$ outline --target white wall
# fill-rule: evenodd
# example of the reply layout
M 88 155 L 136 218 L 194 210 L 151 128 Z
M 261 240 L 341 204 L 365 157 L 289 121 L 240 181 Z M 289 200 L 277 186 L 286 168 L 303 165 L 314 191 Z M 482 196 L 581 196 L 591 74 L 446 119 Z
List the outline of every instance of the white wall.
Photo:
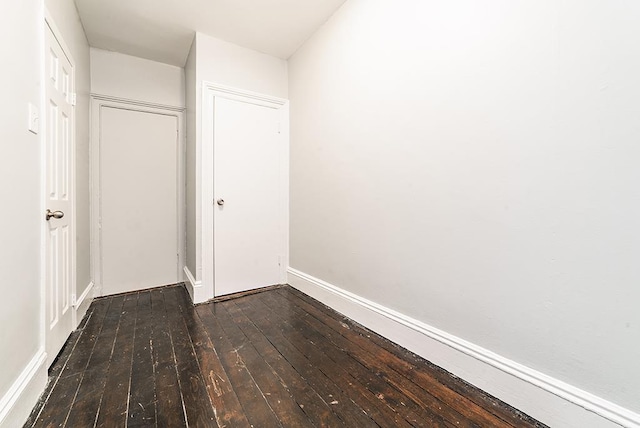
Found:
M 198 79 L 286 99 L 288 95 L 288 87 L 287 64 L 285 60 L 245 48 L 201 33 L 197 33 L 197 61 Z
M 202 281 L 202 236 L 203 230 L 201 222 L 202 200 L 202 183 L 201 171 L 203 159 L 200 155 L 200 149 L 202 145 L 202 82 L 205 81 L 287 99 L 288 90 L 287 61 L 255 51 L 199 33 L 196 33 L 185 68 L 187 85 L 187 160 L 186 169 L 187 193 L 186 197 L 187 205 L 187 266 L 196 281 Z
M 290 59 L 291 141 L 291 264 L 294 268 L 632 410 L 640 413 L 640 269 L 640 190 L 640 128 L 638 124 L 640 89 L 640 3 L 629 0 L 512 1 L 396 2 L 389 0 L 350 0 Z
M 91 48 L 91 93 L 147 102 L 162 105 L 184 107 L 184 72 L 182 68 L 145 59 L 114 52 Z
M 61 33 L 75 63 L 75 78 L 77 101 L 75 110 L 76 130 L 75 136 L 76 150 L 76 283 L 76 296 L 81 296 L 91 281 L 90 262 L 90 188 L 89 167 L 90 163 L 89 150 L 89 96 L 91 88 L 90 73 L 89 45 L 73 0 L 46 0 L 46 7 L 58 29 Z
M 199 134 L 197 128 L 199 122 L 197 111 L 200 104 L 198 95 L 196 91 L 197 86 L 196 69 L 197 42 L 195 34 L 192 43 L 184 69 L 185 75 L 186 132 L 186 166 L 185 170 L 186 182 L 186 235 L 187 237 L 185 262 L 187 267 L 192 275 L 196 275 L 196 265 L 199 258 L 198 249 L 200 245 L 199 238 L 196 234 L 196 213 L 200 209 L 196 204 L 196 192 L 199 187 L 196 182 L 197 155 L 196 150 L 196 145 Z
M 3 148 L 0 164 L 2 175 L 0 182 L 0 196 L 3 206 L 0 216 L 3 225 L 0 241 L 0 279 L 5 295 L 0 301 L 0 412 L 0 426 L 21 426 L 46 382 L 46 369 L 40 366 L 32 384 L 26 370 L 31 361 L 43 351 L 41 305 L 41 254 L 40 249 L 43 214 L 41 187 L 41 139 L 27 130 L 28 102 L 40 107 L 42 50 L 44 13 L 42 3 L 36 0 L 23 1 L 0 3 L 0 25 L 4 34 L 0 41 L 0 50 L 6 59 L 0 69 L 0 79 L 2 83 L 2 102 L 0 106 L 0 138 Z M 26 386 L 24 393 L 13 406 L 10 399 L 18 398 L 20 386 Z

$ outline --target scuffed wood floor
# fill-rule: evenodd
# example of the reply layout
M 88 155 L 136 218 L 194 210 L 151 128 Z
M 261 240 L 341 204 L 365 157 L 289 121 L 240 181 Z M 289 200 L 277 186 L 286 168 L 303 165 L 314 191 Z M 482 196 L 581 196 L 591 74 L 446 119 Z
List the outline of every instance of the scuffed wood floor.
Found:
M 308 427 L 539 427 L 543 425 L 437 367 L 356 324 L 307 296 L 289 287 L 278 288 L 221 302 L 192 306 L 183 286 L 173 286 L 99 299 L 93 302 L 82 328 L 74 332 L 51 369 L 48 386 L 26 425 L 30 427 L 149 427 Z

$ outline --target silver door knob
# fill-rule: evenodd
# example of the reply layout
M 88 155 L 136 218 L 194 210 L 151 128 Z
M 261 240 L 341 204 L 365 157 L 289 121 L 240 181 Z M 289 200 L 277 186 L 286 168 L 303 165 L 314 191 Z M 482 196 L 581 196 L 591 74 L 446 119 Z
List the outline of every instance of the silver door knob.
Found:
M 224 201 L 223 199 L 219 199 L 215 202 L 217 202 L 217 205 L 222 206 L 224 205 Z
M 47 209 L 46 214 L 46 220 L 49 221 L 52 217 L 56 219 L 60 219 L 64 217 L 64 212 L 60 211 L 53 211 L 53 212 L 49 209 Z

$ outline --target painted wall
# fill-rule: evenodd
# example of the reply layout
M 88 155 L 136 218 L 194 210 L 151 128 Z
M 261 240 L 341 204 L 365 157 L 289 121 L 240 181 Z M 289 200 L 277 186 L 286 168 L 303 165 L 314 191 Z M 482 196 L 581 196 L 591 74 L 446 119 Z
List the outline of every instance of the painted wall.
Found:
M 90 249 L 90 173 L 89 132 L 90 126 L 89 111 L 89 97 L 91 85 L 89 45 L 73 0 L 46 0 L 46 7 L 62 35 L 75 63 L 75 71 L 77 102 L 75 110 L 76 130 L 76 241 L 77 248 L 76 267 L 76 296 L 80 297 L 91 281 L 90 262 L 91 258 Z
M 141 101 L 157 104 L 180 107 L 184 107 L 184 72 L 182 68 L 145 59 L 114 52 L 91 48 L 91 93 Z
M 438 328 L 632 410 L 640 412 L 640 286 L 640 226 L 640 168 L 640 104 L 640 3 L 627 0 L 514 1 L 394 2 L 390 0 L 350 0 L 290 59 L 291 145 L 291 267 Z
M 0 281 L 6 297 L 0 300 L 0 396 L 0 425 L 9 426 L 19 426 L 22 421 L 10 418 L 24 416 L 13 413 L 5 414 L 9 409 L 7 402 L 11 388 L 19 379 L 30 362 L 42 349 L 41 286 L 41 254 L 40 247 L 43 222 L 43 212 L 41 188 L 41 139 L 27 130 L 28 102 L 40 107 L 41 97 L 41 73 L 44 10 L 41 2 L 34 0 L 0 3 L 0 25 L 4 34 L 0 41 L 0 50 L 7 59 L 0 68 L 0 79 L 3 83 L 2 88 L 0 139 L 3 145 L 0 167 L 2 178 L 0 182 L 0 196 L 3 202 L 0 219 L 7 226 L 2 229 L 0 240 L 6 245 L 0 246 Z M 31 407 L 36 401 L 28 401 L 23 406 Z
M 185 263 L 191 274 L 196 276 L 196 266 L 199 255 L 198 251 L 199 247 L 199 237 L 196 233 L 196 214 L 199 210 L 196 204 L 196 192 L 198 188 L 196 181 L 197 156 L 196 151 L 196 143 L 198 140 L 198 130 L 199 118 L 196 113 L 200 104 L 200 100 L 196 92 L 197 83 L 196 76 L 196 63 L 197 41 L 195 35 L 184 67 L 185 77 L 186 130 L 186 153 L 185 162 L 187 167 L 185 168 L 186 184 L 186 234 L 187 238 Z
M 197 48 L 198 56 L 197 61 L 198 79 L 251 91 L 287 99 L 288 89 L 287 62 L 281 59 L 236 45 L 201 33 L 197 33 Z
M 201 127 L 202 82 L 206 81 L 287 99 L 288 90 L 287 61 L 230 43 L 197 32 L 185 67 L 187 86 L 187 162 L 186 166 L 187 182 L 187 240 L 187 266 L 198 282 L 202 277 L 202 255 L 201 240 L 203 229 L 201 222 L 202 193 L 201 178 L 201 163 L 200 148 L 202 144 Z

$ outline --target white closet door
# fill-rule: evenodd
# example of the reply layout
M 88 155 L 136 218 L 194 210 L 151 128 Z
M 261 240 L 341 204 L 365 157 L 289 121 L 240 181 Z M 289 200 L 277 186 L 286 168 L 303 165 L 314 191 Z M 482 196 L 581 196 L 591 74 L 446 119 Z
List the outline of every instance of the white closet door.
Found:
M 118 108 L 105 107 L 101 110 L 100 123 L 100 153 L 102 289 L 102 294 L 106 295 L 136 290 L 178 282 L 177 152 L 178 144 L 178 122 L 175 116 Z
M 286 142 L 279 131 L 281 112 L 277 109 L 240 101 L 216 97 L 214 124 L 214 193 L 215 197 L 214 214 L 214 291 L 216 296 L 239 292 L 279 283 L 281 279 L 281 268 L 284 236 L 282 169 Z

